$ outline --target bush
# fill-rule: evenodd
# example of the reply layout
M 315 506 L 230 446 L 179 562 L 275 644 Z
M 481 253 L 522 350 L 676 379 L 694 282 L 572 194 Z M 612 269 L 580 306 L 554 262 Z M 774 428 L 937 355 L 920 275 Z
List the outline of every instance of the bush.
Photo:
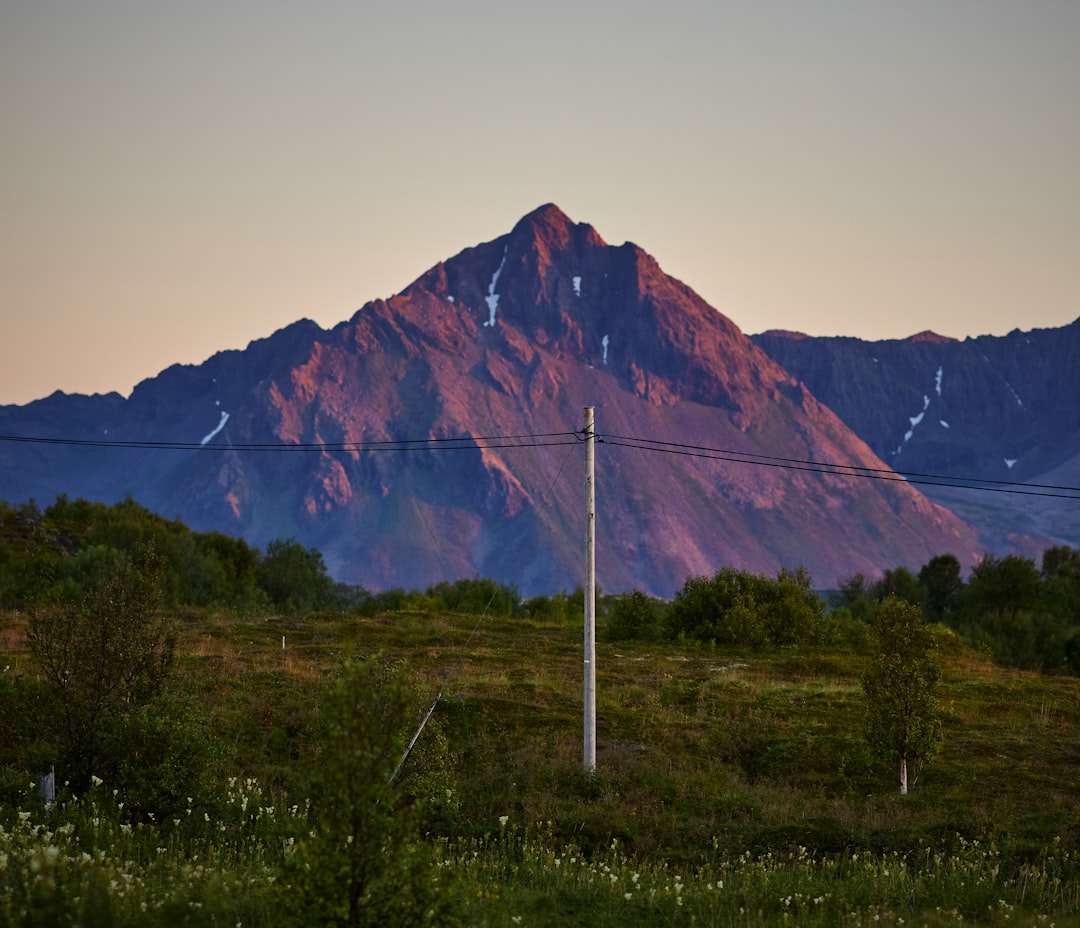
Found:
M 434 600 L 439 608 L 450 612 L 508 617 L 519 613 L 521 600 L 517 589 L 511 585 L 499 584 L 488 578 L 460 579 L 452 584 L 445 581 L 427 589 L 426 595 Z
M 321 705 L 323 727 L 322 748 L 313 780 L 316 827 L 298 841 L 288 869 L 284 899 L 298 924 L 404 926 L 454 923 L 450 889 L 441 883 L 430 848 L 418 839 L 416 797 L 405 790 L 401 760 L 419 713 L 412 690 L 404 679 L 402 666 L 368 659 L 349 661 L 325 693 Z
M 611 641 L 638 639 L 648 640 L 656 637 L 659 631 L 658 612 L 658 604 L 641 591 L 635 590 L 630 593 L 617 596 L 611 606 L 605 629 L 605 637 Z
M 29 622 L 28 640 L 33 658 L 44 675 L 54 707 L 49 720 L 61 752 L 57 766 L 76 789 L 85 789 L 92 775 L 103 776 L 105 763 L 113 762 L 125 746 L 125 731 L 137 712 L 154 701 L 163 692 L 172 664 L 176 630 L 174 624 L 160 612 L 162 567 L 154 549 L 142 549 L 134 558 L 121 553 L 107 561 L 82 594 L 34 612 Z
M 825 603 L 811 588 L 811 578 L 802 566 L 795 571 L 782 567 L 775 579 L 726 566 L 710 577 L 689 577 L 677 594 L 667 614 L 667 630 L 670 635 L 754 648 L 762 646 L 820 642 L 831 638 L 830 624 L 824 615 Z

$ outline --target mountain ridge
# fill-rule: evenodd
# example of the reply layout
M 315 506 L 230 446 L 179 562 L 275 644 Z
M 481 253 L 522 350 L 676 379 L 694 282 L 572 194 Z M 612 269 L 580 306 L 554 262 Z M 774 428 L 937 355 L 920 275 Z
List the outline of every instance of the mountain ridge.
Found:
M 960 340 L 935 337 L 869 341 L 848 337 L 794 337 L 774 331 L 750 337 L 834 410 L 887 463 L 901 472 L 933 474 L 939 482 L 1030 484 L 1030 494 L 1038 494 L 1040 483 L 1068 491 L 1080 484 L 1080 414 L 1074 399 L 1080 392 L 1080 371 L 1073 360 L 1080 355 L 1080 324 L 1080 319 L 1057 329 L 1014 330 L 1004 336 L 976 336 Z M 1052 496 L 989 494 L 928 484 L 923 491 L 979 528 L 981 545 L 992 552 L 1016 551 L 1032 556 L 1053 543 L 1080 547 L 1080 508 Z M 1058 471 L 1077 477 L 1054 477 Z
M 973 529 L 903 481 L 868 480 L 800 465 L 800 461 L 837 462 L 882 470 L 882 459 L 799 380 L 636 244 L 607 245 L 597 231 L 548 204 L 522 217 L 509 232 L 439 262 L 390 299 L 372 300 L 329 330 L 303 319 L 239 350 L 220 351 L 201 365 L 175 365 L 137 385 L 128 399 L 110 400 L 49 424 L 35 407 L 0 407 L 3 433 L 108 437 L 113 441 L 201 442 L 196 449 L 167 452 L 136 448 L 1 445 L 4 497 L 83 495 L 107 501 L 126 495 L 200 530 L 225 530 L 257 544 L 292 535 L 322 551 L 335 577 L 372 588 L 413 587 L 478 574 L 518 585 L 525 593 L 558 591 L 581 582 L 582 492 L 572 481 L 582 406 L 595 406 L 601 437 L 597 467 L 599 582 L 609 592 L 636 588 L 667 597 L 691 574 L 709 573 L 727 564 L 764 572 L 804 564 L 824 587 L 858 571 L 871 573 L 902 564 L 913 568 L 948 550 L 970 565 L 980 552 Z M 473 435 L 471 450 L 418 450 L 428 442 Z M 532 445 L 479 441 L 480 436 L 532 436 Z M 260 444 L 285 446 L 289 451 L 253 451 Z

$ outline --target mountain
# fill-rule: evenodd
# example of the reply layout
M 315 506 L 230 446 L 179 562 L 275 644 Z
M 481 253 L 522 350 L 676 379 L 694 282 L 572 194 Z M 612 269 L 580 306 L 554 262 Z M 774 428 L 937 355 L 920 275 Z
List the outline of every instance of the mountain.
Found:
M 799 462 L 816 461 L 885 468 L 869 447 L 807 388 L 688 287 L 663 273 L 656 261 L 636 245 L 608 246 L 594 229 L 547 205 L 522 218 L 510 232 L 438 264 L 393 298 L 370 302 L 330 331 L 303 320 L 239 351 L 221 352 L 198 366 L 175 366 L 138 385 L 129 397 L 55 395 L 21 407 L 0 407 L 0 434 L 57 440 L 62 443 L 0 441 L 0 497 L 48 501 L 61 492 L 110 501 L 129 494 L 149 508 L 197 528 L 240 534 L 256 545 L 290 535 L 320 549 L 336 578 L 378 590 L 481 575 L 517 585 L 525 596 L 571 588 L 582 580 L 583 541 L 582 406 L 596 406 L 597 576 L 602 589 L 669 596 L 688 578 L 729 564 L 772 573 L 782 566 L 806 565 L 820 587 L 852 574 L 904 564 L 915 568 L 946 550 L 970 564 L 980 549 L 973 529 L 906 483 L 824 473 Z
M 1064 327 L 956 340 L 924 332 L 907 339 L 870 342 L 852 338 L 821 338 L 777 330 L 751 336 L 751 340 L 802 382 L 863 439 L 891 468 L 908 473 L 933 475 L 922 490 L 979 529 L 981 546 L 993 551 L 1019 550 L 1032 555 L 1051 543 L 1080 547 L 1080 504 L 1055 495 L 1025 496 L 932 485 L 972 481 L 998 490 L 1009 483 L 1027 483 L 1030 491 L 1060 494 L 1063 488 L 1080 486 L 1080 403 L 1080 319 Z M 1080 496 L 1068 488 L 1063 495 Z

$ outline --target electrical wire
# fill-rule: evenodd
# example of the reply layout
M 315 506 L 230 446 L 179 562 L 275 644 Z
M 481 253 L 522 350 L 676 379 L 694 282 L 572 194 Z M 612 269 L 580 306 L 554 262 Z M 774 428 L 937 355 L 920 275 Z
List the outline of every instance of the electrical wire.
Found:
M 134 450 L 262 452 L 348 452 L 468 451 L 577 445 L 588 439 L 582 430 L 561 432 L 401 439 L 349 442 L 246 443 L 227 444 L 157 441 L 54 438 L 39 436 L 0 435 L 0 442 Z M 614 446 L 706 459 L 825 474 L 921 485 L 1063 499 L 1080 499 L 1080 487 L 954 476 L 783 457 L 619 434 L 594 433 L 596 441 Z
M 629 436 L 601 434 L 597 436 L 597 441 L 616 446 L 708 459 L 818 473 L 913 484 L 1016 494 L 1021 495 L 1080 500 L 1080 488 L 1075 487 L 944 476 L 829 462 L 818 462 L 765 455 Z M 1042 492 L 1045 490 L 1059 490 L 1067 492 Z
M 821 467 L 825 466 L 890 475 L 895 474 L 941 480 L 962 479 L 978 480 L 978 482 L 1010 486 L 1034 487 L 1043 489 L 1080 490 L 1074 487 L 976 478 L 955 477 L 901 470 L 885 467 L 880 468 L 861 465 L 842 464 L 773 456 L 750 452 L 744 452 L 642 438 L 633 436 L 610 435 L 599 439 L 618 439 L 652 445 L 672 446 L 677 448 L 697 450 L 741 457 L 817 466 Z
M 232 444 L 158 441 L 52 438 L 37 436 L 0 435 L 0 442 L 22 443 L 114 449 L 187 451 L 278 452 L 316 451 L 363 452 L 395 452 L 415 450 L 468 451 L 508 448 L 541 447 L 574 444 L 578 442 L 573 432 L 558 432 L 515 435 L 471 436 L 351 442 L 245 443 Z

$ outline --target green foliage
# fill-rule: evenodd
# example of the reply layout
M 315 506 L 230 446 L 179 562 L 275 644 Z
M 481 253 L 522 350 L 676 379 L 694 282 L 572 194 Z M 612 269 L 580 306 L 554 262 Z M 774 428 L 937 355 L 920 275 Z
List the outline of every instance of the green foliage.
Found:
M 845 609 L 850 617 L 858 621 L 871 622 L 876 603 L 873 597 L 870 583 L 864 575 L 860 572 L 840 581 L 836 592 L 832 597 L 832 604 L 835 609 Z
M 16 507 L 0 502 L 0 607 L 24 609 L 44 599 L 56 579 L 64 555 L 73 548 L 73 542 L 48 523 L 34 501 L 30 501 Z
M 963 588 L 961 566 L 958 559 L 952 554 L 945 554 L 933 558 L 919 570 L 918 581 L 924 592 L 924 609 L 927 620 L 936 622 L 945 620 L 954 612 Z
M 996 613 L 1006 618 L 1014 616 L 1023 610 L 1030 610 L 1038 600 L 1040 588 L 1040 575 L 1033 560 L 1013 554 L 1000 559 L 988 553 L 972 570 L 967 584 L 960 598 L 960 611 L 968 616 L 977 614 Z
M 1080 551 L 1066 546 L 1049 548 L 1043 555 L 1041 574 L 1043 583 L 1042 600 L 1047 611 L 1055 616 L 1057 629 L 1055 647 L 1060 643 L 1066 670 L 1075 675 L 1080 675 Z
M 125 558 L 134 557 L 138 551 L 152 547 L 159 556 L 159 589 L 163 606 L 226 607 L 248 614 L 277 610 L 293 614 L 329 609 L 360 610 L 371 597 L 361 588 L 337 583 L 328 575 L 321 553 L 292 539 L 271 541 L 265 555 L 242 540 L 217 532 L 195 533 L 179 522 L 156 516 L 130 498 L 111 506 L 62 495 L 42 513 L 32 501 L 15 508 L 0 502 L 0 607 L 28 609 L 80 595 Z
M 147 549 L 132 557 L 110 558 L 79 595 L 37 610 L 31 617 L 27 634 L 32 656 L 42 672 L 53 696 L 56 737 L 61 749 L 60 764 L 64 776 L 78 788 L 85 788 L 92 775 L 102 775 L 104 763 L 117 760 L 116 740 L 124 743 L 123 730 L 134 713 L 160 696 L 172 663 L 176 628 L 161 612 L 161 562 L 154 551 Z M 115 750 L 105 751 L 111 741 Z
M 541 620 L 547 620 L 559 624 L 564 624 L 574 619 L 583 619 L 583 591 L 580 604 L 574 600 L 563 590 L 551 596 L 539 595 L 526 600 L 522 607 L 523 614 L 528 617 Z
M 926 760 L 939 748 L 941 734 L 941 725 L 935 695 L 939 672 L 934 653 L 936 647 L 932 629 L 924 622 L 921 610 L 917 606 L 895 597 L 889 597 L 880 605 L 875 620 L 877 647 L 870 666 L 862 678 L 866 712 L 866 736 L 871 749 L 890 760 L 899 762 L 901 793 L 906 793 L 908 786 L 908 762 Z
M 1053 925 L 1076 928 L 1080 854 L 1058 837 L 1048 837 L 1018 869 L 994 841 L 956 835 L 911 849 L 844 846 L 825 852 L 796 842 L 730 853 L 705 839 L 693 866 L 640 857 L 614 839 L 590 853 L 546 823 L 517 824 L 512 816 L 500 816 L 485 835 L 440 842 L 440 881 L 453 882 L 461 898 L 461 921 L 472 926 L 556 926 L 585 924 L 611 928 L 651 925 L 797 925 L 809 928 L 856 928 L 868 925 Z M 281 886 L 282 860 L 294 855 L 286 830 L 302 824 L 303 809 L 274 810 L 254 780 L 224 788 L 229 813 L 204 824 L 202 815 L 185 816 L 176 824 L 143 819 L 129 825 L 101 786 L 90 797 L 60 800 L 48 818 L 38 808 L 17 806 L 0 824 L 0 925 L 171 928 L 176 925 L 269 928 L 289 923 L 290 888 Z M 441 910 L 411 923 L 417 912 L 392 912 L 387 925 L 453 924 L 451 913 Z
M 453 583 L 444 581 L 427 589 L 426 595 L 435 601 L 437 608 L 446 611 L 477 615 L 510 616 L 519 614 L 521 609 L 521 598 L 517 589 L 511 585 L 501 584 L 489 578 L 460 579 Z
M 918 580 L 909 569 L 903 566 L 885 570 L 881 579 L 874 584 L 871 589 L 871 595 L 879 603 L 890 597 L 895 597 L 922 608 L 926 597 L 926 592 Z
M 277 539 L 269 543 L 265 554 L 258 567 L 259 585 L 274 606 L 284 611 L 292 613 L 304 613 L 331 608 L 334 604 L 334 582 L 328 574 L 321 553 L 314 549 L 308 549 L 294 539 L 285 540 Z
M 112 784 L 132 816 L 152 815 L 162 819 L 180 814 L 191 796 L 205 793 L 222 760 L 223 749 L 208 727 L 196 704 L 182 693 L 167 691 L 152 701 L 133 709 L 120 724 L 112 724 L 103 730 L 101 759 L 97 763 L 98 772 Z
M 323 743 L 314 780 L 315 829 L 299 841 L 290 863 L 286 900 L 298 924 L 406 926 L 421 924 L 452 924 L 449 890 L 441 884 L 429 849 L 418 840 L 415 813 L 396 774 L 418 713 L 411 690 L 402 677 L 403 667 L 372 659 L 347 662 L 322 700 Z
M 853 618 L 871 622 L 881 602 L 890 595 L 924 607 L 927 620 L 946 624 L 989 653 L 1002 665 L 1051 672 L 1080 673 L 1080 552 L 1063 545 L 1045 550 L 1041 570 L 1028 558 L 1015 555 L 1000 557 L 988 554 L 973 569 L 966 584 L 962 578 L 960 561 L 951 553 L 934 557 L 916 575 L 902 567 L 886 570 L 882 578 L 872 584 L 860 573 L 843 581 L 831 600 L 835 610 L 842 609 Z
M 384 669 L 403 683 L 453 679 L 410 758 L 428 746 L 431 727 L 441 721 L 454 756 L 435 744 L 436 756 L 399 775 L 392 833 L 385 862 L 399 869 L 400 905 L 413 905 L 411 887 L 460 903 L 462 922 L 478 925 L 650 924 L 855 926 L 877 924 L 1080 925 L 1080 834 L 1075 813 L 1080 681 L 1000 670 L 948 632 L 936 632 L 945 741 L 913 802 L 885 793 L 860 727 L 862 659 L 831 646 L 797 646 L 762 653 L 662 640 L 598 648 L 598 708 L 603 725 L 595 775 L 582 773 L 580 749 L 580 628 L 523 617 L 477 619 L 406 611 L 387 620 L 335 613 L 254 621 L 211 611 L 181 629 L 171 685 L 229 748 L 226 777 L 194 783 L 185 806 L 166 816 L 136 813 L 111 779 L 74 798 L 64 789 L 47 817 L 37 798 L 36 766 L 4 790 L 0 812 L 0 924 L 279 926 L 291 920 L 318 924 L 318 910 L 304 911 L 295 880 L 343 900 L 340 843 L 322 852 L 323 819 L 340 808 L 321 778 L 330 757 L 326 715 L 312 698 L 345 649 L 409 656 L 410 674 L 391 663 Z M 0 664 L 33 681 L 21 649 L 24 616 L 0 613 Z M 459 800 L 432 819 L 429 802 L 453 782 Z M 409 696 L 408 736 L 430 703 Z M 0 732 L 22 738 L 33 729 L 0 715 Z M 424 924 L 417 911 L 381 916 Z M 24 745 L 10 763 L 34 763 Z M 428 778 L 438 768 L 454 779 Z
M 667 630 L 670 635 L 749 647 L 803 643 L 826 640 L 833 632 L 831 624 L 824 615 L 825 603 L 813 590 L 810 575 L 801 567 L 794 572 L 782 567 L 775 579 L 726 566 L 710 577 L 689 577 L 677 594 L 667 614 Z
M 881 578 L 872 583 L 862 572 L 840 581 L 837 593 L 832 596 L 833 607 L 846 608 L 852 617 L 867 622 L 872 622 L 879 605 L 885 599 L 892 596 L 921 607 L 926 602 L 927 592 L 920 579 L 915 577 L 908 568 L 901 566 L 885 570 Z
M 1080 584 L 1074 580 L 1071 548 L 1050 549 L 1042 574 L 1031 559 L 1013 555 L 1000 558 L 988 554 L 974 569 L 959 596 L 950 623 L 975 644 L 987 648 L 997 662 L 1010 666 L 1059 672 L 1068 669 L 1066 650 L 1080 611 Z
M 1074 581 L 1080 581 L 1080 550 L 1073 549 L 1068 546 L 1053 546 L 1043 552 L 1041 567 L 1041 574 L 1044 579 L 1050 579 L 1056 577 L 1062 577 Z
M 45 685 L 36 678 L 15 673 L 8 663 L 0 666 L 0 806 L 15 804 L 25 790 L 28 772 L 47 771 L 56 758 L 55 748 L 49 733 L 50 716 L 53 709 L 53 701 Z
M 611 605 L 604 631 L 604 637 L 611 641 L 619 641 L 635 639 L 650 640 L 657 637 L 660 631 L 659 621 L 660 611 L 660 604 L 636 588 L 630 593 L 617 596 Z

